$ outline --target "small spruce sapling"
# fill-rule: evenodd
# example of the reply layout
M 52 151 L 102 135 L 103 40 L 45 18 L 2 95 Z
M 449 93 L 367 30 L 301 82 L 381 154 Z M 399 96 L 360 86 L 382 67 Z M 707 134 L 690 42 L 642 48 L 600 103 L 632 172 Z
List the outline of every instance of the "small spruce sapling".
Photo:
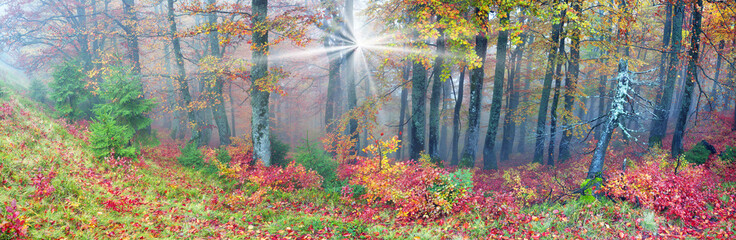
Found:
M 118 124 L 113 113 L 107 108 L 100 108 L 95 111 L 97 116 L 94 121 L 90 126 L 91 133 L 90 136 L 90 143 L 95 157 L 99 159 L 113 155 L 116 157 L 123 157 L 134 158 L 137 152 L 136 148 L 132 147 L 130 142 L 135 132 L 130 126 L 122 124 Z
M 121 67 L 112 67 L 111 72 L 105 77 L 100 94 L 105 103 L 97 106 L 99 108 L 109 109 L 120 124 L 128 125 L 137 132 L 150 126 L 152 120 L 146 114 L 152 110 L 155 104 L 151 99 L 145 99 L 142 95 L 142 89 L 140 79 L 132 74 L 129 70 L 124 69 Z
M 80 104 L 88 99 L 89 93 L 85 88 L 84 74 L 80 64 L 76 61 L 72 60 L 70 61 L 66 61 L 55 68 L 52 74 L 54 81 L 49 85 L 52 91 L 51 96 L 54 101 L 57 116 L 66 118 L 70 121 L 87 118 L 89 118 L 81 108 Z

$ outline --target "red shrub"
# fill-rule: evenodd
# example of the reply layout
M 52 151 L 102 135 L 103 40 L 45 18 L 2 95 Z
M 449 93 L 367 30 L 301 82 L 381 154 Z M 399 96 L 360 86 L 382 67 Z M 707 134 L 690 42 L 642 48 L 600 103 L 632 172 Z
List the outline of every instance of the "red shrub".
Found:
M 221 174 L 229 178 L 237 180 L 242 184 L 246 182 L 250 182 L 255 184 L 260 187 L 265 187 L 289 191 L 306 188 L 319 188 L 323 179 L 314 171 L 306 169 L 302 165 L 292 162 L 284 168 L 276 166 L 265 167 L 261 162 L 254 163 L 253 152 L 251 147 L 243 142 L 238 145 L 237 140 L 235 145 L 228 146 L 227 149 L 231 159 L 229 166 L 222 165 L 217 161 L 210 161 L 219 167 Z
M 705 227 L 713 216 L 713 208 L 717 209 L 725 205 L 718 197 L 723 193 L 718 188 L 718 177 L 704 166 L 681 166 L 676 175 L 674 171 L 674 165 L 666 153 L 654 151 L 651 155 L 647 156 L 641 166 L 636 167 L 625 173 L 618 171 L 614 173 L 602 190 L 610 196 L 624 199 L 634 204 L 640 204 L 645 207 L 661 212 L 666 216 L 679 218 L 688 225 L 696 227 Z
M 2 103 L 2 105 L 0 105 L 0 120 L 12 116 L 12 115 L 14 108 L 8 103 Z
M 367 146 L 364 151 L 374 154 L 372 158 L 357 157 L 356 164 L 341 164 L 341 177 L 350 177 L 350 185 L 362 185 L 366 191 L 362 198 L 370 204 L 376 204 L 396 208 L 398 217 L 407 220 L 425 218 L 434 218 L 449 214 L 461 208 L 457 208 L 462 201 L 470 195 L 472 188 L 471 176 L 472 172 L 458 172 L 459 175 L 452 174 L 445 169 L 434 166 L 428 158 L 421 158 L 420 162 L 412 161 L 392 163 L 388 155 L 394 152 L 398 146 L 399 140 L 395 137 L 386 141 L 376 141 L 376 145 Z M 347 200 L 353 191 L 345 191 L 343 198 Z M 460 179 L 461 174 L 466 174 L 468 179 Z
M 10 203 L 6 202 L 4 203 L 5 207 L 5 212 L 0 214 L 0 237 L 8 237 L 11 239 L 16 239 L 21 237 L 25 237 L 27 233 L 27 227 L 25 223 L 25 219 L 18 210 L 17 203 L 14 198 Z

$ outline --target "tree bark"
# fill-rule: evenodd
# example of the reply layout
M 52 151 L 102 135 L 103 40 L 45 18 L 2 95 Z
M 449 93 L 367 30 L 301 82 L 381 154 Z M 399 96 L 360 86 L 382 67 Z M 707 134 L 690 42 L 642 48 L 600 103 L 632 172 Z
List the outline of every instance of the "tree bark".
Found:
M 441 127 L 440 133 L 439 148 L 439 153 L 442 160 L 449 163 L 450 157 L 449 158 L 450 151 L 447 140 L 448 136 L 448 122 L 449 116 L 446 112 L 450 103 L 449 99 L 451 98 L 450 94 L 452 90 L 453 84 L 451 76 L 450 78 L 445 80 L 442 87 L 442 106 L 440 111 L 441 119 L 440 123 Z
M 542 163 L 544 159 L 544 155 L 546 119 L 548 108 L 551 86 L 557 59 L 558 45 L 562 27 L 562 22 L 554 24 L 552 31 L 551 38 L 551 45 L 548 52 L 547 67 L 545 71 L 545 75 L 543 84 L 542 93 L 540 100 L 536 130 L 536 139 L 534 157 L 533 162 Z M 564 9 L 559 15 L 562 20 L 566 13 Z
M 689 59 L 687 71 L 687 77 L 684 82 L 683 93 L 679 114 L 676 124 L 675 131 L 673 136 L 671 153 L 673 157 L 676 157 L 683 152 L 683 145 L 682 140 L 684 136 L 688 115 L 692 102 L 692 94 L 694 89 L 694 85 L 698 80 L 697 68 L 699 61 L 700 35 L 702 33 L 701 26 L 703 4 L 703 0 L 698 0 L 693 4 L 692 9 L 693 9 L 691 23 L 692 27 L 691 46 L 689 53 Z
M 93 65 L 92 60 L 92 56 L 89 49 L 89 42 L 87 32 L 87 21 L 86 6 L 87 2 L 84 0 L 80 0 L 76 8 L 77 13 L 77 26 L 75 30 L 77 38 L 77 42 L 79 46 L 79 54 L 84 64 L 83 68 L 85 72 L 90 71 Z
M 617 90 L 612 100 L 610 112 L 599 140 L 595 149 L 592 161 L 587 174 L 587 179 L 592 179 L 597 177 L 601 177 L 608 145 L 611 139 L 612 134 L 618 126 L 621 117 L 625 114 L 624 109 L 626 102 L 627 104 L 628 91 L 631 87 L 631 79 L 628 70 L 627 61 L 621 59 L 619 62 L 618 69 L 617 84 L 618 82 Z
M 347 86 L 347 101 L 348 106 L 347 111 L 349 112 L 354 110 L 357 106 L 355 59 L 356 58 L 355 49 L 353 49 L 345 55 L 343 72 L 343 76 L 346 80 Z M 352 30 L 354 25 L 353 20 L 353 0 L 346 0 L 344 8 L 345 20 L 343 27 L 343 33 L 344 33 L 351 38 L 354 39 Z M 354 143 L 351 147 L 352 150 L 356 152 L 360 149 L 360 142 L 358 128 L 358 120 L 354 117 L 350 117 L 348 124 L 348 134 Z
M 424 151 L 425 143 L 425 135 L 426 117 L 425 113 L 426 109 L 426 100 L 427 82 L 426 69 L 420 61 L 415 60 L 413 63 L 412 76 L 412 118 L 410 126 L 411 130 L 410 137 L 410 159 L 418 160 L 422 151 Z
M 495 144 L 501 110 L 504 80 L 504 76 L 506 71 L 506 60 L 509 32 L 505 29 L 509 23 L 509 10 L 502 10 L 501 15 L 503 16 L 500 20 L 503 29 L 499 33 L 497 41 L 496 54 L 496 64 L 495 69 L 493 94 L 491 104 L 491 108 L 489 116 L 489 123 L 485 137 L 483 154 L 484 164 L 484 169 L 498 169 L 495 148 Z
M 682 36 L 682 27 L 684 11 L 683 0 L 678 0 L 675 6 L 673 6 L 673 16 L 671 32 L 671 49 L 669 57 L 670 57 L 668 67 L 667 77 L 661 98 L 654 110 L 655 117 L 651 124 L 651 127 L 649 141 L 649 146 L 661 146 L 662 140 L 666 133 L 673 92 L 677 78 L 677 67 L 679 63 L 679 58 L 678 53 L 680 52 Z
M 441 164 L 441 160 L 439 154 L 439 135 L 440 114 L 439 107 L 441 95 L 443 78 L 442 80 L 443 64 L 443 57 L 445 50 L 445 43 L 441 28 L 440 30 L 440 35 L 436 42 L 438 55 L 435 60 L 433 71 L 432 90 L 430 101 L 429 122 L 429 130 L 428 153 L 436 164 Z
M 709 102 L 707 109 L 710 112 L 714 111 L 719 104 L 721 98 L 718 94 L 717 91 L 721 68 L 723 51 L 725 46 L 725 40 L 720 40 L 718 45 L 717 56 L 716 66 L 715 70 L 714 83 L 711 90 L 710 95 L 713 99 L 713 100 Z
M 217 75 L 216 71 L 213 71 L 210 76 L 210 80 L 207 85 L 208 87 L 208 91 L 211 95 L 208 99 L 210 103 L 213 117 L 217 126 L 220 145 L 228 145 L 232 142 L 230 139 L 231 135 L 225 107 L 225 101 L 223 95 L 223 79 Z M 222 54 L 218 37 L 219 31 L 218 29 L 211 29 L 208 35 L 208 39 L 210 46 L 210 56 L 214 58 L 218 61 L 222 58 Z M 208 19 L 210 26 L 215 26 L 218 22 L 216 13 L 208 13 Z M 218 2 L 215 0 L 208 0 L 208 4 L 214 6 Z
M 556 69 L 554 77 L 554 92 L 550 112 L 550 140 L 548 152 L 548 165 L 555 165 L 554 154 L 557 129 L 557 111 L 558 107 L 562 76 L 562 68 L 563 62 L 562 56 L 564 56 L 565 50 L 565 38 L 567 37 L 561 34 L 557 55 L 558 56 Z M 564 25 L 564 22 L 561 24 Z
M 578 89 L 577 85 L 580 69 L 580 49 L 581 27 L 576 20 L 572 28 L 570 37 L 572 45 L 570 49 L 570 66 L 568 70 L 568 76 L 565 83 L 564 104 L 563 126 L 564 129 L 560 143 L 558 161 L 560 164 L 570 158 L 570 144 L 572 137 L 572 126 L 573 121 L 572 116 L 573 107 Z M 573 10 L 577 12 L 581 12 L 582 0 L 573 0 Z M 580 118 L 583 118 L 582 114 L 579 114 Z
M 518 45 L 511 58 L 512 60 L 511 68 L 509 69 L 507 90 L 509 97 L 504 117 L 504 123 L 502 143 L 499 157 L 501 161 L 507 161 L 512 151 L 515 138 L 516 127 L 516 123 L 513 118 L 513 116 L 517 110 L 520 96 L 519 92 L 516 88 L 516 83 L 518 80 L 520 73 L 525 45 L 528 40 L 526 35 L 524 35 L 521 37 L 523 41 L 519 46 Z
M 476 55 L 481 59 L 481 66 L 472 70 L 470 78 L 470 99 L 468 113 L 468 127 L 465 134 L 466 138 L 461 161 L 474 164 L 475 162 L 479 133 L 479 120 L 481 108 L 482 94 L 484 74 L 484 70 L 488 39 L 484 31 L 475 36 L 476 45 L 474 50 Z M 476 11 L 479 11 L 478 16 L 481 16 L 481 21 L 486 21 L 486 15 L 488 14 L 476 9 Z
M 527 117 L 521 123 L 519 133 L 519 138 L 520 138 L 517 149 L 518 152 L 524 152 L 526 147 L 527 141 L 527 137 L 528 133 L 527 126 L 529 121 Z M 532 73 L 532 66 L 533 54 L 528 54 L 527 57 L 526 76 L 526 81 L 523 89 L 525 93 L 529 91 L 532 79 L 533 74 Z M 534 41 L 534 35 L 530 35 L 529 41 L 530 42 L 526 44 L 531 46 Z M 523 102 L 529 102 L 529 94 L 524 94 L 524 98 Z
M 457 166 L 459 162 L 459 154 L 458 147 L 459 149 L 460 127 L 460 112 L 462 105 L 463 100 L 464 82 L 466 69 L 463 65 L 461 71 L 459 78 L 458 89 L 457 95 L 455 97 L 455 103 L 453 111 L 453 129 L 451 159 L 451 166 Z
M 404 131 L 403 133 L 404 128 L 407 105 L 408 105 L 408 88 L 404 85 L 401 92 L 400 112 L 400 116 L 398 132 L 399 147 L 396 153 L 396 159 L 401 161 L 403 158 L 404 146 L 403 141 Z M 410 72 L 411 65 L 408 62 L 403 69 L 402 77 L 402 81 L 408 81 Z
M 131 62 L 133 66 L 133 73 L 137 76 L 141 76 L 141 70 L 140 57 L 139 44 L 137 30 L 138 26 L 138 20 L 137 15 L 135 11 L 135 0 L 122 0 L 123 6 L 123 11 L 125 18 L 125 25 L 124 29 L 126 37 L 128 47 L 127 56 Z
M 177 25 L 175 20 L 174 5 L 174 0 L 167 0 L 167 4 L 168 12 L 167 16 L 169 23 L 169 30 L 168 34 L 172 45 L 177 70 L 174 77 L 177 83 L 180 96 L 180 100 L 179 104 L 186 113 L 188 121 L 184 126 L 191 128 L 191 135 L 190 142 L 195 141 L 199 138 L 199 132 L 196 126 L 200 126 L 193 110 L 189 109 L 191 101 L 191 96 L 189 90 L 188 82 L 186 79 L 186 74 L 180 39 L 176 37 L 177 29 Z M 183 132 L 182 128 L 181 132 Z
M 340 99 L 339 99 L 341 90 L 340 69 L 340 58 L 337 51 L 327 51 L 328 61 L 328 76 L 327 97 L 325 109 L 325 126 L 328 133 L 334 133 L 335 127 L 333 122 L 336 117 Z M 332 37 L 327 37 L 324 44 L 327 49 L 331 48 L 334 40 Z
M 264 166 L 271 166 L 271 154 L 269 117 L 269 97 L 270 93 L 266 90 L 261 88 L 257 82 L 264 79 L 268 76 L 268 53 L 269 49 L 268 42 L 268 30 L 266 26 L 268 0 L 252 0 L 252 5 L 253 25 L 259 27 L 253 31 L 252 37 L 253 49 L 252 56 L 254 64 L 251 70 L 251 79 L 252 83 L 251 92 L 251 105 L 252 109 L 251 132 L 254 152 L 254 157 L 261 160 Z

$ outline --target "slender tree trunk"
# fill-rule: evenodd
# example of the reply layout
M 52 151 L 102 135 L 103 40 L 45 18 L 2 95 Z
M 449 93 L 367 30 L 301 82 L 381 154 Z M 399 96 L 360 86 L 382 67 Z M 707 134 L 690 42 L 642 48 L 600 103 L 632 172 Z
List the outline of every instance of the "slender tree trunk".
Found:
M 548 152 L 548 165 L 555 165 L 554 154 L 557 129 L 557 111 L 558 107 L 562 76 L 562 66 L 564 61 L 562 57 L 565 53 L 565 36 L 561 34 L 557 55 L 558 56 L 556 68 L 554 78 L 554 90 L 550 112 L 550 140 Z M 564 25 L 564 21 L 562 24 Z
M 673 6 L 673 16 L 671 32 L 671 51 L 670 51 L 667 77 L 661 98 L 654 110 L 656 116 L 652 122 L 651 127 L 649 141 L 649 146 L 661 146 L 662 140 L 666 134 L 667 126 L 672 99 L 672 95 L 677 77 L 677 67 L 679 64 L 679 58 L 678 53 L 680 52 L 682 36 L 682 27 L 684 12 L 683 0 L 678 0 L 675 6 Z
M 252 56 L 254 64 L 251 70 L 251 79 L 252 83 L 251 94 L 252 120 L 251 125 L 251 132 L 254 152 L 254 157 L 261 160 L 265 166 L 271 166 L 271 160 L 270 129 L 268 115 L 269 97 L 270 93 L 257 84 L 257 80 L 268 77 L 268 53 L 269 49 L 268 42 L 268 33 L 269 29 L 266 28 L 266 23 L 268 8 L 268 0 L 252 0 L 252 4 L 253 25 L 259 27 L 253 30 L 252 38 L 253 48 Z
M 572 45 L 570 49 L 570 64 L 565 84 L 564 104 L 563 125 L 564 129 L 560 143 L 558 161 L 560 164 L 570 158 L 570 144 L 572 137 L 572 126 L 573 122 L 572 117 L 573 106 L 575 101 L 575 96 L 578 92 L 577 85 L 580 69 L 580 49 L 581 27 L 576 20 L 574 23 L 570 37 Z M 573 10 L 577 12 L 581 12 L 582 0 L 573 0 Z M 580 118 L 583 118 L 582 114 L 579 114 Z
M 525 152 L 527 141 L 528 131 L 527 126 L 529 122 L 528 118 L 525 118 L 521 123 L 520 127 L 519 134 L 520 139 L 518 144 L 517 151 L 522 153 Z M 527 74 L 526 76 L 526 80 L 523 91 L 526 93 L 529 91 L 532 79 L 533 74 L 532 73 L 533 51 L 530 50 L 530 54 L 527 54 L 527 65 L 525 69 Z M 534 35 L 530 35 L 529 42 L 527 45 L 531 45 L 534 41 Z M 524 98 L 523 102 L 529 102 L 529 94 L 524 94 Z
M 408 103 L 408 88 L 404 85 L 401 92 L 400 115 L 399 126 L 398 132 L 399 148 L 396 153 L 396 160 L 403 160 L 404 144 L 403 145 L 404 128 L 406 112 L 407 107 Z M 408 62 L 403 69 L 402 77 L 402 81 L 408 81 L 410 72 L 410 66 Z
M 210 76 L 211 80 L 207 84 L 209 88 L 208 91 L 211 95 L 208 99 L 209 99 L 214 120 L 217 125 L 219 140 L 219 145 L 229 145 L 231 142 L 230 138 L 231 136 L 229 124 L 227 120 L 227 114 L 225 106 L 225 101 L 223 95 L 223 80 L 214 70 Z M 208 39 L 210 46 L 210 56 L 217 59 L 219 61 L 222 57 L 219 38 L 219 30 L 215 29 L 209 33 Z M 212 26 L 216 25 L 218 21 L 216 13 L 209 13 L 208 16 L 209 24 Z M 208 5 L 216 5 L 217 1 L 215 0 L 208 0 Z
M 347 86 L 347 102 L 348 106 L 347 111 L 350 112 L 357 108 L 356 80 L 355 57 L 356 59 L 355 50 L 354 50 L 345 55 L 344 64 L 345 62 L 343 76 L 346 80 Z M 345 22 L 343 26 L 343 33 L 351 37 L 353 37 L 352 29 L 354 24 L 353 19 L 353 0 L 346 0 L 344 10 L 345 18 Z M 358 122 L 356 118 L 350 117 L 348 124 L 348 134 L 354 143 L 351 147 L 352 150 L 356 152 L 360 150 L 360 142 L 358 128 Z
M 179 132 L 180 113 L 176 107 L 176 95 L 177 91 L 173 90 L 174 88 L 174 78 L 170 78 L 166 83 L 166 90 L 165 94 L 166 98 L 166 107 L 171 111 L 171 115 L 164 116 L 164 128 L 170 129 L 170 134 L 169 134 L 172 139 L 176 139 Z M 165 68 L 168 75 L 173 76 L 173 72 L 171 60 L 172 57 L 170 44 L 165 44 L 164 49 Z M 158 8 L 156 8 L 156 14 L 162 14 Z
M 462 66 L 461 72 L 459 78 L 458 91 L 455 97 L 455 103 L 453 111 L 453 129 L 451 159 L 451 166 L 457 166 L 459 162 L 459 151 L 460 125 L 460 111 L 462 106 L 463 98 L 464 85 L 465 73 L 465 66 Z
M 325 126 L 328 133 L 333 133 L 335 129 L 333 122 L 337 114 L 337 109 L 340 102 L 341 83 L 340 76 L 340 58 L 337 51 L 327 51 L 328 61 L 328 76 L 327 97 L 325 109 Z M 325 41 L 325 48 L 330 48 L 331 45 L 330 41 L 334 41 L 334 39 L 328 37 Z
M 78 4 L 76 8 L 77 13 L 77 28 L 75 29 L 80 52 L 79 54 L 84 64 L 83 68 L 85 72 L 90 71 L 93 66 L 92 60 L 92 56 L 89 49 L 89 41 L 87 33 L 87 20 L 86 7 L 87 1 L 81 0 Z
M 234 98 L 232 90 L 233 84 L 231 81 L 228 85 L 228 89 L 229 103 L 231 107 L 231 137 L 235 138 L 237 136 L 236 133 L 236 121 L 235 123 L 236 115 L 236 106 L 234 102 Z
M 606 87 L 607 82 L 606 75 L 602 73 L 599 77 L 598 92 L 599 94 L 597 110 L 597 116 L 602 116 L 604 115 L 606 110 L 605 103 L 605 98 L 607 94 Z M 595 135 L 600 140 L 601 133 L 603 132 L 604 125 L 601 125 L 605 124 L 604 120 L 599 120 L 597 124 L 602 124 L 598 127 L 596 128 Z
M 500 153 L 500 161 L 507 161 L 512 151 L 515 138 L 516 127 L 516 123 L 513 118 L 513 116 L 517 110 L 520 96 L 516 88 L 516 83 L 520 73 L 525 45 L 528 37 L 524 36 L 521 37 L 524 42 L 517 46 L 515 53 L 511 56 L 512 64 L 509 70 L 507 90 L 509 94 L 509 97 L 506 110 L 504 116 L 504 124 L 502 142 Z
M 692 27 L 691 46 L 689 53 L 689 58 L 687 74 L 687 78 L 684 82 L 682 102 L 681 102 L 679 115 L 677 120 L 672 142 L 672 148 L 671 152 L 673 157 L 676 157 L 683 152 L 683 145 L 682 140 L 684 136 L 688 115 L 692 102 L 692 94 L 694 89 L 694 85 L 698 80 L 697 68 L 699 60 L 700 34 L 702 33 L 701 24 L 703 5 L 703 0 L 697 0 L 692 7 L 693 10 L 691 22 Z
M 475 54 L 481 58 L 481 66 L 472 70 L 470 78 L 470 99 L 468 113 L 468 127 L 465 134 L 466 138 L 461 161 L 474 165 L 475 161 L 478 142 L 480 121 L 479 123 L 481 107 L 484 72 L 485 61 L 488 42 L 487 35 L 483 32 L 475 36 L 476 45 L 475 48 Z M 477 16 L 483 16 L 481 21 L 485 21 L 487 14 L 477 9 L 475 11 L 480 11 Z
M 196 110 L 196 113 L 200 124 L 196 126 L 199 128 L 200 134 L 198 141 L 198 146 L 202 146 L 209 145 L 211 139 L 212 133 L 212 113 L 207 107 L 202 109 Z M 207 85 L 205 79 L 198 79 L 198 89 L 199 93 L 197 101 L 201 103 L 207 103 Z
M 200 137 L 199 132 L 196 126 L 200 125 L 193 110 L 189 109 L 191 101 L 191 96 L 189 90 L 188 82 L 186 79 L 186 73 L 183 56 L 181 49 L 181 44 L 180 39 L 176 37 L 177 27 L 174 10 L 174 0 L 167 0 L 167 4 L 168 12 L 167 16 L 169 23 L 169 30 L 168 34 L 172 45 L 177 70 L 174 78 L 177 83 L 180 96 L 180 100 L 179 104 L 186 112 L 188 121 L 183 125 L 191 127 L 191 133 L 192 131 L 190 142 L 195 141 Z M 184 132 L 183 128 L 180 132 Z
M 715 110 L 720 101 L 721 97 L 718 95 L 717 91 L 719 80 L 722 62 L 722 55 L 725 53 L 723 52 L 725 45 L 725 41 L 720 39 L 717 53 L 717 57 L 716 66 L 715 70 L 714 83 L 711 90 L 710 95 L 713 99 L 708 105 L 707 110 L 711 112 Z
M 448 135 L 448 114 L 446 114 L 448 107 L 450 97 L 450 94 L 453 82 L 451 77 L 445 80 L 442 87 L 442 107 L 440 112 L 441 118 L 441 125 L 439 147 L 439 153 L 442 160 L 449 162 L 450 158 L 449 155 L 450 151 L 447 145 L 448 143 L 447 139 Z
M 540 100 L 536 130 L 536 140 L 534 156 L 534 162 L 542 163 L 544 159 L 544 155 L 546 119 L 548 108 L 551 86 L 557 59 L 558 45 L 562 28 L 562 22 L 554 24 L 552 31 L 551 38 L 551 45 L 548 53 L 547 66 L 544 79 L 542 93 Z M 566 13 L 564 9 L 558 16 L 562 16 L 559 19 L 563 19 Z
M 491 108 L 489 116 L 489 123 L 484 143 L 484 169 L 498 169 L 495 148 L 495 143 L 501 111 L 502 97 L 503 93 L 504 77 L 506 70 L 506 58 L 509 33 L 505 28 L 509 25 L 508 9 L 502 11 L 501 15 L 503 16 L 500 20 L 504 30 L 500 31 L 497 39 L 496 56 L 496 64 L 495 69 L 493 94 L 491 104 Z
M 138 36 L 137 30 L 138 20 L 137 15 L 135 11 L 135 0 L 122 0 L 126 26 L 124 27 L 128 49 L 127 56 L 131 62 L 133 66 L 133 72 L 136 76 L 140 76 L 141 72 L 140 56 Z
M 439 154 L 439 135 L 440 114 L 439 107 L 441 95 L 443 78 L 442 80 L 443 62 L 443 57 L 445 50 L 445 44 L 442 32 L 440 28 L 440 35 L 436 41 L 438 57 L 435 60 L 433 71 L 432 90 L 430 101 L 429 122 L 429 132 L 428 153 L 436 164 L 441 164 L 441 160 Z

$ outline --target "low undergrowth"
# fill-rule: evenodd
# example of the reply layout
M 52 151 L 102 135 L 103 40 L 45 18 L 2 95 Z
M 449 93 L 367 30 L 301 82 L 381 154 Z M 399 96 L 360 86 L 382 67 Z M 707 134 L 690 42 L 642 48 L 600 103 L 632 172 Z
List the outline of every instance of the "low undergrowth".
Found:
M 736 230 L 734 166 L 729 157 L 736 135 L 715 124 L 709 124 L 708 136 L 693 136 L 685 141 L 688 148 L 704 138 L 718 150 L 702 166 L 674 160 L 661 150 L 643 151 L 631 147 L 609 151 L 603 189 L 595 189 L 605 196 L 593 201 L 581 200 L 576 192 L 589 163 L 588 156 L 579 156 L 555 167 L 531 164 L 494 171 L 440 168 L 426 158 L 415 161 L 397 162 L 390 158 L 399 141 L 395 138 L 379 139 L 365 149 L 369 157 L 353 157 L 351 161 L 334 160 L 313 145 L 298 147 L 294 160 L 281 166 L 266 167 L 254 161 L 249 143 L 241 138 L 223 149 L 198 148 L 167 139 L 165 133 L 160 133 L 161 144 L 155 147 L 142 147 L 134 158 L 111 155 L 100 161 L 89 147 L 89 123 L 71 124 L 34 111 L 37 105 L 11 94 L 0 99 L 0 239 L 177 238 L 272 239 L 485 239 L 550 238 L 614 239 L 687 237 L 692 238 L 732 238 Z

